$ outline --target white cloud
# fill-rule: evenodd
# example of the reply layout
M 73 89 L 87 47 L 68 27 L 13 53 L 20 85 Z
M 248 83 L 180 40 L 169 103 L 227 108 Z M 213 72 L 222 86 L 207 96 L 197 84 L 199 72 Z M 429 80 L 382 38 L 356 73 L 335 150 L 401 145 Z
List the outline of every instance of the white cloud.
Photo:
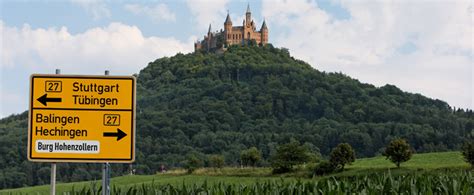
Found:
M 104 1 L 100 0 L 70 0 L 74 3 L 80 6 L 84 9 L 85 9 L 87 13 L 92 15 L 95 20 L 97 20 L 104 17 L 109 18 L 111 15 L 111 13 Z
M 126 25 L 121 23 L 112 23 L 105 27 L 92 28 L 82 33 L 74 34 L 69 34 L 67 27 L 42 29 L 44 28 L 32 29 L 29 25 L 25 25 L 21 28 L 9 27 L 1 23 L 1 30 L 3 31 L 4 41 L 2 47 L 2 66 L 18 66 L 28 64 L 32 67 L 42 67 L 50 65 L 61 65 L 68 69 L 80 71 L 85 68 L 98 69 L 103 69 L 107 67 L 122 69 L 126 72 L 137 72 L 137 66 L 143 67 L 148 62 L 162 56 L 168 56 L 173 55 L 178 52 L 188 52 L 192 51 L 192 42 L 186 43 L 182 42 L 171 37 L 167 38 L 157 37 L 144 37 L 138 27 Z
M 380 85 L 388 83 L 394 84 L 407 91 L 421 93 L 430 97 L 442 99 L 457 107 L 474 108 L 472 75 L 473 53 L 473 21 L 469 1 L 354 1 L 338 0 L 337 2 L 350 13 L 351 18 L 342 20 L 335 18 L 329 13 L 319 7 L 315 1 L 285 1 L 263 0 L 263 6 L 262 15 L 266 17 L 269 24 L 270 39 L 275 45 L 289 48 L 293 55 L 308 62 L 318 69 L 328 71 L 341 71 L 362 81 Z M 400 51 L 408 42 L 416 49 L 407 53 Z M 272 29 L 278 29 L 280 33 L 272 33 Z
M 22 102 L 20 100 L 24 99 L 23 97 L 16 93 L 10 93 L 7 91 L 0 88 L 0 92 L 3 92 L 0 96 L 0 100 L 3 104 L 0 104 L 0 118 L 6 117 L 10 115 L 15 113 L 16 114 L 20 113 L 26 110 L 27 109 L 27 100 L 25 99 L 26 101 Z M 21 108 L 21 110 L 19 109 L 14 109 L 17 108 Z
M 222 28 L 225 19 L 226 13 L 226 6 L 229 0 L 212 1 L 206 0 L 187 0 L 186 3 L 191 12 L 195 17 L 191 19 L 197 24 L 197 28 L 201 31 L 207 30 L 210 23 L 212 24 L 212 28 L 214 31 Z
M 138 72 L 150 62 L 164 56 L 171 56 L 179 52 L 185 53 L 193 51 L 193 42 L 192 37 L 184 43 L 172 37 L 144 37 L 137 27 L 119 23 L 112 23 L 104 27 L 91 28 L 82 33 L 71 34 L 66 27 L 56 28 L 42 28 L 32 29 L 28 24 L 20 28 L 8 26 L 0 20 L 0 31 L 2 35 L 0 70 L 1 70 L 1 99 L 5 102 L 0 110 L 0 118 L 13 113 L 18 113 L 27 110 L 28 78 L 31 73 L 53 73 L 56 68 L 61 69 L 62 74 L 103 74 L 104 70 L 110 70 L 112 75 L 130 75 Z
M 169 21 L 174 21 L 176 20 L 175 15 L 172 11 L 170 11 L 168 7 L 164 4 L 158 4 L 153 7 L 150 7 L 137 4 L 127 4 L 123 7 L 128 11 L 131 12 L 136 15 L 143 14 L 151 18 L 154 22 Z

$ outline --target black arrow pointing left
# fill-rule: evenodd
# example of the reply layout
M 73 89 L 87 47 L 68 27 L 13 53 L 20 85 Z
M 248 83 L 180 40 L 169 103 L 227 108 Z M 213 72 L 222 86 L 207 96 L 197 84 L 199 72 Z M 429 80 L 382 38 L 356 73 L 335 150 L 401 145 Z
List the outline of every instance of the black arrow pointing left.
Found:
M 47 97 L 47 94 L 44 94 L 44 95 L 37 99 L 37 101 L 38 101 L 44 105 L 45 106 L 47 106 L 47 103 L 50 102 L 62 102 L 62 98 L 55 98 Z

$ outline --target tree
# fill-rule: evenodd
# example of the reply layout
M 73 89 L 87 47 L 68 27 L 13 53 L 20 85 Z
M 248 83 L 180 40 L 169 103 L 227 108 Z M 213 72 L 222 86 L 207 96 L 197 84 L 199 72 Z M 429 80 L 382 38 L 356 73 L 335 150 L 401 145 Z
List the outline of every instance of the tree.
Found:
M 474 167 L 474 141 L 467 141 L 469 142 L 465 142 L 462 147 L 462 154 L 464 157 L 466 162 L 467 162 L 472 165 L 471 166 L 473 169 Z
M 298 141 L 293 140 L 289 143 L 282 145 L 278 146 L 277 150 L 275 155 L 271 157 L 271 164 L 274 173 L 283 173 L 291 171 L 294 165 L 301 164 L 307 162 L 309 159 L 308 153 L 308 149 L 300 144 Z
M 398 138 L 399 139 L 392 140 L 386 148 L 383 154 L 388 159 L 389 159 L 399 167 L 400 167 L 400 163 L 408 161 L 411 157 L 413 153 L 413 151 L 408 143 L 404 139 Z
M 211 167 L 218 168 L 222 168 L 224 165 L 225 159 L 224 161 L 224 156 L 220 155 L 211 155 L 209 158 L 209 162 Z
M 186 161 L 185 160 L 184 166 L 187 170 L 188 173 L 192 173 L 197 169 L 201 167 L 202 167 L 203 163 L 202 160 L 201 160 L 194 155 L 190 155 Z
M 350 144 L 346 143 L 340 143 L 334 148 L 333 149 L 330 154 L 330 161 L 333 166 L 334 167 L 339 169 L 344 170 L 344 167 L 346 164 L 350 164 L 355 161 L 355 152 L 352 148 Z
M 224 38 L 221 36 L 217 36 L 216 44 L 217 48 L 222 48 L 223 47 L 225 43 L 224 42 Z
M 261 153 L 256 147 L 252 147 L 250 148 L 242 151 L 240 155 L 240 158 L 243 165 L 248 166 L 255 166 L 261 159 Z

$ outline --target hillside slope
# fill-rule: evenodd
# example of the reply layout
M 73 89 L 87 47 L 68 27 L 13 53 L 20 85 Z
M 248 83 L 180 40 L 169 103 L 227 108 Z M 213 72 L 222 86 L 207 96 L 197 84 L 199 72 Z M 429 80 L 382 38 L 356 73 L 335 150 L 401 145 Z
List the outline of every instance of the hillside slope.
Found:
M 227 165 L 239 165 L 239 157 L 241 150 L 255 146 L 262 151 L 263 158 L 267 159 L 275 150 L 278 145 L 295 139 L 303 143 L 314 152 L 327 156 L 331 148 L 341 142 L 348 142 L 354 147 L 358 157 L 375 156 L 393 137 L 404 137 L 419 152 L 457 150 L 463 141 L 474 137 L 474 116 L 471 110 L 454 110 L 445 102 L 428 98 L 418 94 L 407 93 L 390 84 L 379 88 L 358 81 L 340 73 L 327 73 L 316 70 L 306 63 L 290 56 L 288 50 L 275 48 L 270 45 L 265 47 L 243 47 L 233 46 L 224 54 L 197 53 L 183 54 L 157 59 L 139 73 L 137 85 L 137 160 L 134 166 L 138 173 L 154 173 L 162 163 L 168 167 L 180 166 L 188 155 L 193 154 L 205 160 L 207 154 L 223 154 Z M 49 179 L 49 164 L 39 163 L 31 163 L 26 160 L 27 112 L 20 115 L 0 119 L 0 188 L 7 188 L 48 183 Z M 58 180 L 63 181 L 91 180 L 100 178 L 100 165 L 67 163 L 58 165 Z M 115 165 L 113 174 L 119 175 L 127 171 L 128 165 Z M 261 164 L 268 164 L 266 159 Z
M 149 151 L 141 152 L 161 154 L 158 160 L 164 163 L 179 163 L 180 158 L 174 155 L 185 155 L 192 151 L 205 154 L 218 153 L 224 154 L 228 162 L 236 164 L 241 150 L 251 146 L 258 146 L 266 159 L 274 150 L 276 145 L 287 142 L 292 138 L 308 144 L 315 152 L 319 150 L 323 155 L 327 155 L 332 147 L 341 142 L 348 142 L 356 149 L 358 156 L 373 156 L 394 137 L 405 137 L 418 152 L 440 151 L 456 149 L 469 134 L 473 134 L 473 115 L 471 109 L 467 112 L 460 110 L 454 111 L 443 101 L 430 99 L 418 94 L 407 93 L 390 84 L 379 88 L 359 82 L 342 74 L 320 72 L 304 62 L 291 57 L 287 50 L 269 46 L 264 48 L 254 47 L 233 47 L 223 55 L 198 53 L 159 59 L 140 72 L 138 82 L 139 130 L 145 141 L 140 144 L 149 144 Z

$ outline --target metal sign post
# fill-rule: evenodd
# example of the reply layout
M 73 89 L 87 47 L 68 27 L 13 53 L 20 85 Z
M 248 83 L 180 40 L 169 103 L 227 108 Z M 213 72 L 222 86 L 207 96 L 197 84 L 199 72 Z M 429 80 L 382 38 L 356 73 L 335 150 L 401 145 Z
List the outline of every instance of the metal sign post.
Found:
M 110 195 L 110 164 L 108 163 L 103 163 L 102 174 L 102 195 Z
M 56 181 L 56 163 L 51 163 L 51 176 L 50 178 L 51 182 L 50 189 L 50 193 L 51 195 L 55 195 Z
M 50 189 L 51 187 L 50 192 L 51 195 L 55 195 L 56 193 L 56 164 L 54 161 L 51 165 L 51 171 L 50 184 L 51 182 Z M 60 69 L 56 69 L 55 72 L 55 74 L 59 75 L 60 73 Z
M 110 173 L 109 167 L 109 163 L 107 162 L 105 163 L 103 163 L 102 184 L 102 195 L 108 195 L 110 194 L 109 181 L 109 171 Z M 105 73 L 106 76 L 108 76 L 110 71 L 106 70 Z

